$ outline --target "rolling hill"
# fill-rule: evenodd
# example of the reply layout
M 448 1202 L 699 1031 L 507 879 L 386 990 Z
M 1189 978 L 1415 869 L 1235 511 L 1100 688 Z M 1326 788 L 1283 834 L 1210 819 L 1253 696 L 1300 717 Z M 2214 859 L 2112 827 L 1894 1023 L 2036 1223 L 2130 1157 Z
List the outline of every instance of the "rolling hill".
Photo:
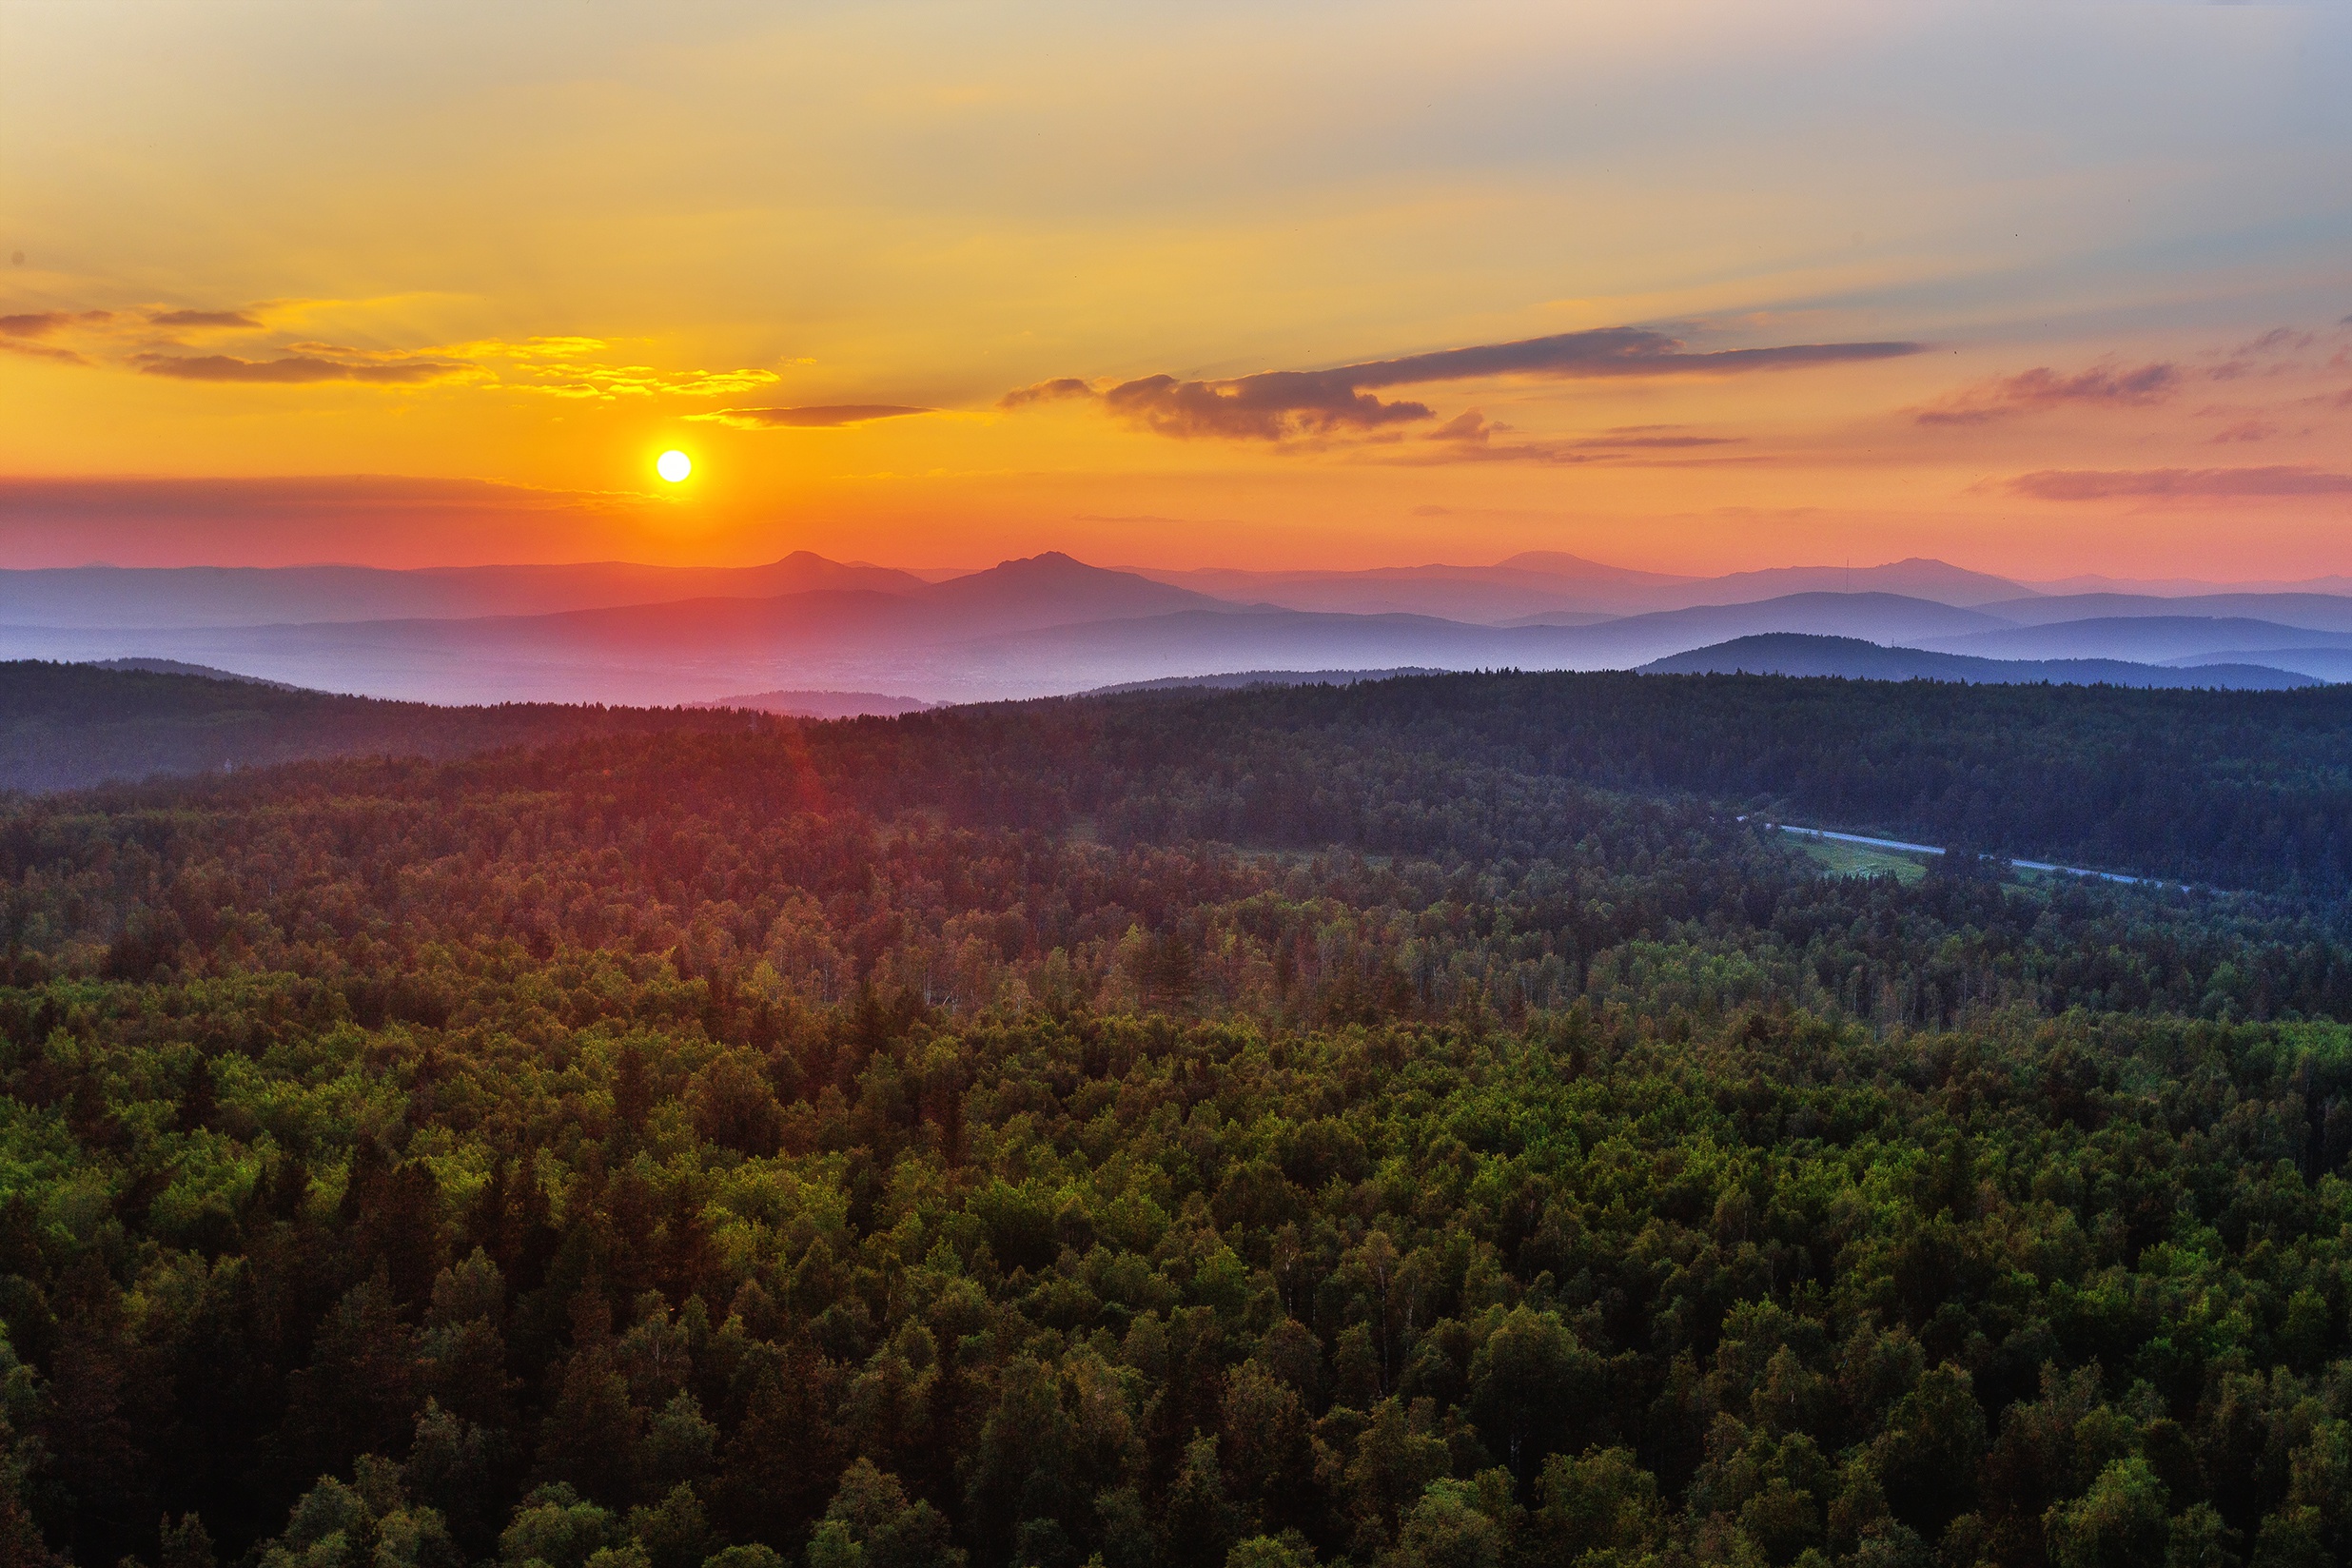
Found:
M 599 735 L 678 730 L 717 733 L 766 721 L 736 713 L 517 704 L 483 707 L 441 707 L 282 688 L 246 679 L 31 661 L 0 662 L 0 791 L 40 793 L 158 775 L 218 773 L 300 760 L 369 755 L 448 758 L 515 746 L 550 744 Z
M 2092 684 L 2158 689 L 2289 690 L 2326 684 L 2304 674 L 2235 662 L 2182 669 L 2108 659 L 2005 660 L 1880 645 L 1853 638 L 1768 633 L 1672 656 L 1640 667 L 1643 674 L 1748 674 L 1879 680 L 1933 680 L 1978 684 Z

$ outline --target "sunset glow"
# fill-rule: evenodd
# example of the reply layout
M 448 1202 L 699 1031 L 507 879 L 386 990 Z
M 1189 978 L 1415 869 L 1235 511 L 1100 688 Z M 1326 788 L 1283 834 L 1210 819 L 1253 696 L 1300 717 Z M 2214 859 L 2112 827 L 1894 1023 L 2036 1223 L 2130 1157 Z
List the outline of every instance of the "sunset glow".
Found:
M 2352 506 L 2352 187 L 2342 180 L 2352 16 L 2339 7 L 1449 7 L 1110 9 L 711 6 L 681 30 L 652 8 L 396 8 L 342 14 L 163 3 L 11 8 L 0 20 L 0 551 L 13 566 L 75 561 L 768 560 L 793 549 L 950 566 L 1059 547 L 1107 564 L 1359 567 L 1558 550 L 1683 573 L 1920 554 L 2036 578 L 2085 571 L 2282 577 L 2342 570 Z M 694 516 L 681 519 L 637 455 L 692 430 L 699 446 Z

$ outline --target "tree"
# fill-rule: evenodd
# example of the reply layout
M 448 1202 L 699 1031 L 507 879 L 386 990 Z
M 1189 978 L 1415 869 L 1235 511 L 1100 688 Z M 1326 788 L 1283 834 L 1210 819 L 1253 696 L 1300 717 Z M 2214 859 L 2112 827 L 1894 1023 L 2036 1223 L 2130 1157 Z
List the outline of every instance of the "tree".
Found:
M 962 1568 L 967 1555 L 950 1542 L 948 1521 L 926 1500 L 908 1501 L 901 1482 L 862 1457 L 851 1463 L 808 1546 L 808 1568 Z
M 1640 1466 L 1632 1451 L 1622 1447 L 1596 1448 L 1575 1458 L 1556 1453 L 1547 1459 L 1536 1488 L 1538 1503 L 1534 1520 L 1534 1556 L 1548 1568 L 1565 1568 L 1593 1553 L 1615 1553 L 1630 1557 L 1654 1549 L 1666 1536 L 1667 1523 L 1656 1478 Z
M 1987 1444 L 1984 1413 L 1974 1398 L 1970 1374 L 1946 1362 L 1924 1375 L 1916 1388 L 1898 1402 L 1872 1451 L 1889 1508 L 1900 1521 L 1931 1539 L 1974 1499 L 1976 1473 Z
M 1581 1422 L 1595 1404 L 1599 1383 L 1596 1362 L 1552 1312 L 1536 1312 L 1522 1305 L 1512 1310 L 1478 1348 L 1470 1367 L 1471 1407 L 1483 1436 L 1520 1482 L 1554 1450 L 1569 1428 Z

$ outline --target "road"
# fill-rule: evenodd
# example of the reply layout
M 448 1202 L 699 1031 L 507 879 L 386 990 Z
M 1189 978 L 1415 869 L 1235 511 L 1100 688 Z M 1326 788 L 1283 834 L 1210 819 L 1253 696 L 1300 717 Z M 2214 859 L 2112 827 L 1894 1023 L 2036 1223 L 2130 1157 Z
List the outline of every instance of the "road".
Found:
M 1840 842 L 1882 850 L 1939 855 L 1947 853 L 1944 848 L 1866 835 L 1760 821 L 1763 828 L 1804 837 Z M 2187 884 L 2026 859 L 2011 859 L 2006 863 L 2014 869 L 2081 876 L 2125 884 L 2156 887 L 2175 887 L 2191 892 Z

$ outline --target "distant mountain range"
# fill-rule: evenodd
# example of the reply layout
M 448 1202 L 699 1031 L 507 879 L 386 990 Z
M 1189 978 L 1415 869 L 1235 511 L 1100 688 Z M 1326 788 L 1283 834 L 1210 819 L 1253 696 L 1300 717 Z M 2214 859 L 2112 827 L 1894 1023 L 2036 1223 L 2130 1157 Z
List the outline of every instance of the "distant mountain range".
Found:
M 2154 671 L 2132 684 L 2172 683 L 2162 672 L 2251 666 L 2319 680 L 2352 678 L 2352 596 L 2310 590 L 2042 594 L 2020 582 L 1919 559 L 1860 568 L 1797 567 L 1700 579 L 1632 571 L 1555 553 L 1527 553 L 1483 568 L 1441 565 L 1361 572 L 1116 571 L 1053 552 L 953 576 L 833 561 L 803 552 L 761 567 L 692 569 L 607 564 L 386 572 L 356 567 L 124 569 L 0 572 L 0 657 L 171 661 L 321 690 L 442 702 L 741 703 L 814 714 L 1044 695 L 1249 672 L 1424 669 L 1630 669 L 1745 639 L 1783 636 L 1841 638 L 1888 650 L 2052 667 L 2029 679 L 2117 679 L 2078 660 Z

